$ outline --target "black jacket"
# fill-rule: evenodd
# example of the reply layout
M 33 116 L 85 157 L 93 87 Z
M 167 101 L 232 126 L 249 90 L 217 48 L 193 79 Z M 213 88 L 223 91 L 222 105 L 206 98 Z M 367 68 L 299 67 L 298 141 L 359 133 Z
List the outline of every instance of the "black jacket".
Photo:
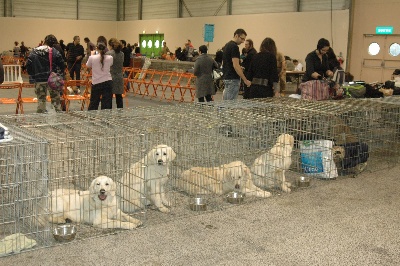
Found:
M 40 46 L 33 49 L 28 58 L 26 65 L 27 71 L 30 76 L 29 78 L 31 83 L 42 82 L 47 82 L 50 72 L 49 49 L 51 47 L 45 46 Z M 65 66 L 64 61 L 61 54 L 57 49 L 53 48 L 52 51 L 52 71 L 57 73 L 61 75 L 64 75 Z

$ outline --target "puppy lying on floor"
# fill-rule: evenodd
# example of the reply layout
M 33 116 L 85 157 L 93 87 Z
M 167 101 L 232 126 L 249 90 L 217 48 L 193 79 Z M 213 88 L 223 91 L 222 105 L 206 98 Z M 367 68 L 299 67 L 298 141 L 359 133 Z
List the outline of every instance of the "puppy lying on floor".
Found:
M 276 144 L 267 152 L 256 158 L 253 164 L 250 168 L 252 176 L 253 181 L 256 186 L 263 188 L 270 188 L 276 186 L 278 186 L 282 191 L 287 192 L 291 192 L 290 186 L 292 185 L 288 182 L 286 182 L 285 174 L 285 170 L 289 169 L 292 162 L 291 156 L 294 144 L 294 136 L 287 134 L 281 134 L 277 139 Z
M 141 221 L 134 218 L 124 213 L 118 208 L 115 194 L 116 186 L 113 180 L 106 176 L 99 176 L 92 181 L 88 191 L 81 191 L 69 189 L 58 189 L 51 192 L 50 197 L 49 210 L 50 214 L 48 217 L 50 222 L 55 223 L 65 223 L 67 218 L 73 222 L 90 224 L 98 228 L 113 228 L 132 229 L 137 227 L 142 224 Z
M 254 185 L 251 176 L 249 168 L 241 161 L 236 161 L 222 165 L 218 167 L 194 167 L 183 172 L 180 178 L 175 180 L 175 187 L 191 195 L 200 194 L 213 194 L 222 195 L 235 190 L 239 191 L 246 194 L 246 196 L 268 197 L 272 194 L 270 192 L 264 191 Z
M 125 173 L 121 180 L 121 197 L 126 200 L 121 205 L 121 209 L 126 212 L 133 212 L 144 208 L 148 204 L 148 200 L 162 212 L 166 213 L 170 212 L 169 206 L 170 206 L 164 187 L 168 180 L 169 168 L 169 163 L 175 159 L 176 155 L 172 148 L 166 145 L 158 145 L 148 152 L 148 154 L 140 161 L 130 166 L 129 171 Z

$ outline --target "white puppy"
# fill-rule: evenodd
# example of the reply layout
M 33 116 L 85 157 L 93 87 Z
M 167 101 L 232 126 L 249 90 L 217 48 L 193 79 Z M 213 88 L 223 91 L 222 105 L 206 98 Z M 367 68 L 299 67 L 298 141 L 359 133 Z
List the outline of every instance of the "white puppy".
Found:
M 124 174 L 121 180 L 121 196 L 123 199 L 121 209 L 126 212 L 133 212 L 146 207 L 148 200 L 162 212 L 170 212 L 169 204 L 164 187 L 168 180 L 169 168 L 169 163 L 175 159 L 176 155 L 172 148 L 166 145 L 158 145 L 151 150 L 142 160 L 131 165 L 128 172 Z
M 132 229 L 141 225 L 141 221 L 130 216 L 122 212 L 117 206 L 116 195 L 115 197 L 116 186 L 112 179 L 106 176 L 99 176 L 92 181 L 88 191 L 83 191 L 68 189 L 58 189 L 51 192 L 50 194 L 49 213 L 50 211 L 49 221 L 55 223 L 65 223 L 67 219 L 72 220 L 73 222 L 90 224 L 98 228 L 113 228 Z
M 255 161 L 251 167 L 251 171 L 255 185 L 262 188 L 270 188 L 276 186 L 278 186 L 282 191 L 287 192 L 291 192 L 290 186 L 292 185 L 288 182 L 286 182 L 285 174 L 285 170 L 289 169 L 292 162 L 291 155 L 293 148 L 294 143 L 294 139 L 292 135 L 286 134 L 281 134 L 277 139 L 276 144 L 267 152 L 255 159 Z
M 253 184 L 249 168 L 241 161 L 235 161 L 230 163 L 222 165 L 218 167 L 194 167 L 187 170 L 182 173 L 181 178 L 175 179 L 175 187 L 192 195 L 197 194 L 215 194 L 222 195 L 232 191 L 237 190 L 249 196 L 264 197 L 269 197 L 271 193 L 260 189 Z

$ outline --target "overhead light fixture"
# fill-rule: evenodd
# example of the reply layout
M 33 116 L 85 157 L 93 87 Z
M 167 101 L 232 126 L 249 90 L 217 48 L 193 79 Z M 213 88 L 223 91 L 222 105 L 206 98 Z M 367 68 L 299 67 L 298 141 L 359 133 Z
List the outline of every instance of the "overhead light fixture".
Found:
M 142 33 L 145 34 L 145 30 L 144 29 Z
M 160 32 L 157 30 L 156 33 L 157 34 Z

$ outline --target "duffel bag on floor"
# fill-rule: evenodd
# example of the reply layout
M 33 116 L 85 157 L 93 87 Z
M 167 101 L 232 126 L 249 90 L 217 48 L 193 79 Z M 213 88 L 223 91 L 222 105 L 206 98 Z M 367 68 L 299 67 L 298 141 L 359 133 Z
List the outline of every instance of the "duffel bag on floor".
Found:
M 349 85 L 343 86 L 344 93 L 347 97 L 354 98 L 364 98 L 366 93 L 366 88 L 364 85 L 358 84 L 352 84 L 354 85 Z
M 330 96 L 329 91 L 329 86 L 328 82 L 323 81 L 319 80 L 309 80 L 311 81 L 304 82 L 300 84 L 301 96 L 302 99 L 319 101 L 320 100 L 328 100 Z

